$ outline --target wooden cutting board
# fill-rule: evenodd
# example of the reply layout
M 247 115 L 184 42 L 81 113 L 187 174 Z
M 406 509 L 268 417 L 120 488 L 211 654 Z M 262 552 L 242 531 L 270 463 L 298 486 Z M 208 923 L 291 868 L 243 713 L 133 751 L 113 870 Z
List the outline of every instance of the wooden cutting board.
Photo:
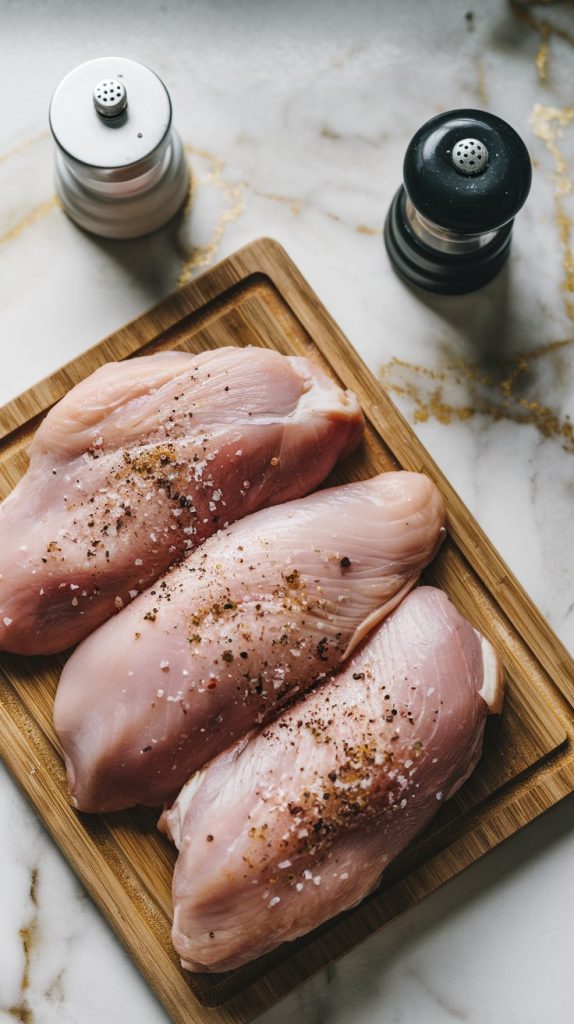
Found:
M 9 493 L 27 467 L 26 449 L 41 417 L 69 388 L 105 362 L 176 347 L 194 352 L 225 345 L 269 345 L 284 354 L 307 354 L 321 363 L 337 380 L 357 393 L 368 421 L 366 439 L 358 455 L 345 463 L 330 482 L 357 480 L 396 467 L 426 472 L 443 492 L 448 510 L 449 537 L 425 579 L 443 588 L 468 619 L 496 644 L 507 668 L 507 696 L 502 716 L 488 721 L 483 757 L 477 770 L 456 797 L 445 805 L 423 835 L 390 867 L 378 891 L 357 908 L 307 936 L 244 968 L 222 975 L 193 975 L 182 971 L 170 944 L 172 849 L 156 831 L 154 813 L 140 809 L 115 815 L 91 816 L 76 813 L 69 807 L 61 751 L 52 726 L 52 702 L 63 657 L 25 658 L 0 654 L 0 742 L 3 758 L 85 886 L 177 1024 L 229 1024 L 250 1021 L 304 979 L 431 892 L 574 789 L 574 664 L 401 416 L 277 243 L 263 238 L 236 253 L 0 410 L 0 497 Z

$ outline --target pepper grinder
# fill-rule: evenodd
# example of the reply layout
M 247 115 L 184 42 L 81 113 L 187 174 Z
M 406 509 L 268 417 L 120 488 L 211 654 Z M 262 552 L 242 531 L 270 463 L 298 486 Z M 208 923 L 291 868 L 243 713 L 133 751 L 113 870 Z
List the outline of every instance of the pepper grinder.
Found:
M 440 114 L 424 124 L 413 137 L 406 151 L 403 171 L 404 183 L 395 195 L 385 221 L 384 240 L 394 269 L 409 283 L 434 293 L 461 294 L 481 288 L 497 274 L 509 255 L 514 218 L 527 198 L 532 175 L 530 158 L 524 142 L 508 123 L 491 113 L 472 109 L 459 109 Z
M 189 189 L 189 174 L 181 142 L 172 125 L 172 111 L 169 93 L 160 78 L 148 67 L 123 57 L 105 57 L 86 62 L 70 72 L 57 87 L 50 105 L 50 125 L 56 144 L 56 188 L 66 212 L 81 227 L 94 234 L 110 238 L 134 238 L 156 230 L 168 221 L 184 203 Z

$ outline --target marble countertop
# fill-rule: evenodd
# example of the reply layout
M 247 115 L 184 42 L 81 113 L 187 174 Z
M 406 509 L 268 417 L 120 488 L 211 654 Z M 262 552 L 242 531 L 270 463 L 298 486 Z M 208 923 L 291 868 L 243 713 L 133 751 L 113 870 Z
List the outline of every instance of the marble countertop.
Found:
M 415 430 L 562 640 L 574 651 L 574 198 L 570 179 L 574 172 L 574 10 L 570 4 L 509 4 L 504 0 L 405 0 L 400 4 L 378 2 L 210 0 L 81 4 L 0 1 L 3 115 L 0 121 L 0 402 L 7 400 L 239 246 L 265 233 L 279 239 L 413 425 Z M 574 911 L 574 798 L 568 799 L 417 908 L 306 984 L 261 1018 L 262 1024 L 436 1024 L 458 1020 L 475 1024 L 566 1024 L 573 1019 L 572 922 Z M 6 772 L 0 767 L 0 1022 L 32 1024 L 163 1024 L 167 1018 Z M 381 241 L 382 220 L 400 179 L 404 148 L 418 126 L 437 112 L 466 105 L 492 109 L 519 129 L 535 164 L 532 193 L 516 224 L 511 262 L 495 282 L 473 296 L 439 299 L 409 291 L 391 271 Z M 46 127 L 49 97 L 63 74 L 86 59 L 117 52 L 151 65 L 166 82 L 193 173 L 194 199 L 184 221 L 144 240 L 117 244 L 86 236 L 66 218 L 53 192 L 53 146 Z

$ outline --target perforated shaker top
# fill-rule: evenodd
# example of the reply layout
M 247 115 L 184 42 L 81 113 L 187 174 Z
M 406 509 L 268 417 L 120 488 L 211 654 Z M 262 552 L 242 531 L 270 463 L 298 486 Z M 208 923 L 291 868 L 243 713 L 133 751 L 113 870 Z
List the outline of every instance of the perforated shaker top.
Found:
M 489 112 L 466 108 L 444 112 L 428 121 L 415 133 L 406 151 L 403 170 L 405 190 L 412 204 L 419 213 L 435 225 L 464 234 L 479 234 L 500 228 L 514 218 L 528 195 L 531 179 L 531 163 L 525 144 L 515 130 L 506 121 Z
M 94 105 L 98 114 L 107 118 L 116 117 L 123 113 L 127 107 L 127 92 L 124 84 L 118 79 L 104 79 L 97 83 L 94 89 L 93 97 Z
M 50 124 L 55 140 L 64 154 L 89 168 L 110 169 L 126 168 L 150 157 L 160 148 L 170 131 L 172 115 L 170 97 L 161 79 L 150 69 L 144 65 L 123 57 L 106 57 L 89 61 L 72 70 L 61 82 L 54 93 L 50 107 Z
M 464 138 L 456 143 L 453 147 L 452 152 L 452 162 L 457 171 L 465 175 L 471 176 L 479 174 L 487 167 L 489 159 L 489 154 L 485 145 L 476 139 L 470 138 Z

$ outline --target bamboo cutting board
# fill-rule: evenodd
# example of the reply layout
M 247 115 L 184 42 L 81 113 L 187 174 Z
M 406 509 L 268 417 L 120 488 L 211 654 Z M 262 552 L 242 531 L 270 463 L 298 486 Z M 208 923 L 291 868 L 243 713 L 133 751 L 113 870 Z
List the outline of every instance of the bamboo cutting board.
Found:
M 177 1024 L 237 1024 L 249 1021 L 317 969 L 346 951 L 387 921 L 413 905 L 574 789 L 574 664 L 394 406 L 277 243 L 264 239 L 249 245 L 0 410 L 0 497 L 6 496 L 26 469 L 26 449 L 42 414 L 72 386 L 104 362 L 179 347 L 193 352 L 224 345 L 267 345 L 283 353 L 311 355 L 358 396 L 368 421 L 366 439 L 359 453 L 341 467 L 330 482 L 346 482 L 398 467 L 427 472 L 446 498 L 450 536 L 424 578 L 444 589 L 466 617 L 497 645 L 507 669 L 507 696 L 502 716 L 488 721 L 483 758 L 476 772 L 455 798 L 444 806 L 425 833 L 388 869 L 380 889 L 358 908 L 251 965 L 223 975 L 191 975 L 181 970 L 170 943 L 171 881 L 174 853 L 155 828 L 155 813 L 141 809 L 108 816 L 80 815 L 69 806 L 60 749 L 52 727 L 52 701 L 63 657 L 30 658 L 0 655 L 0 743 L 2 756 L 76 872 Z

